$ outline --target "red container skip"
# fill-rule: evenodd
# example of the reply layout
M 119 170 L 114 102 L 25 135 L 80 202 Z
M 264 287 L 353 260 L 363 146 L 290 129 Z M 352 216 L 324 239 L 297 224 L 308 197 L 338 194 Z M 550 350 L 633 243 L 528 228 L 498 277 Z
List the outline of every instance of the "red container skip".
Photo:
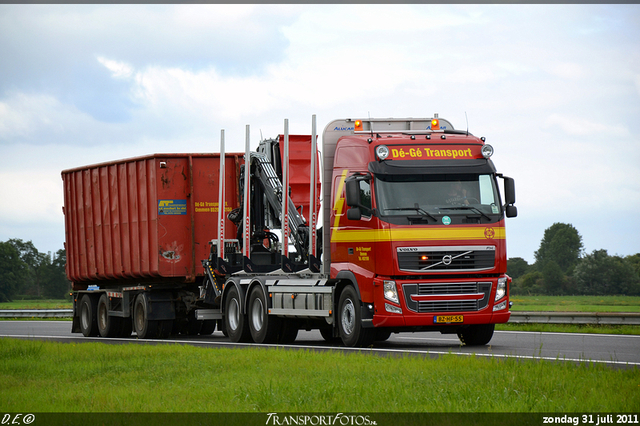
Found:
M 89 284 L 174 282 L 191 283 L 204 273 L 200 260 L 208 258 L 211 240 L 217 238 L 217 228 L 220 155 L 216 154 L 156 154 L 77 168 L 63 171 L 65 225 L 68 279 L 73 282 L 74 290 L 85 289 Z M 239 206 L 240 198 L 238 184 L 240 165 L 244 163 L 243 154 L 227 153 L 225 159 L 226 213 Z M 235 226 L 227 226 L 225 238 L 235 238 Z

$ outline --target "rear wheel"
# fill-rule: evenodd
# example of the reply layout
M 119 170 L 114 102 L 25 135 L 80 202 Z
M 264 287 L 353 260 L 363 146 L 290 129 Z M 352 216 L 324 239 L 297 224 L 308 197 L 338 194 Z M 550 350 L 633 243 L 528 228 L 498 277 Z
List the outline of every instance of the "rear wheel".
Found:
M 134 312 L 133 327 L 135 330 L 138 338 L 144 339 L 165 338 L 169 336 L 172 330 L 173 322 L 172 320 L 149 320 L 149 308 L 148 297 L 146 293 L 140 293 L 136 298 L 134 305 Z
M 111 338 L 116 337 L 120 337 L 125 333 L 123 332 L 125 319 L 121 317 L 109 316 L 109 300 L 105 292 L 100 298 L 97 305 L 97 325 L 99 333 L 102 337 L 107 337 Z
M 339 299 L 338 322 L 339 334 L 345 346 L 356 347 L 368 346 L 373 342 L 375 335 L 375 329 L 371 328 L 363 328 L 361 318 L 361 304 L 354 287 L 349 284 L 342 292 Z
M 82 334 L 86 337 L 98 336 L 99 333 L 97 321 L 97 297 L 92 297 L 92 295 L 86 294 L 81 298 L 79 306 L 80 326 Z
M 249 327 L 252 339 L 257 343 L 271 343 L 276 340 L 280 325 L 277 317 L 273 316 L 269 316 L 267 312 L 266 297 L 261 287 L 256 285 L 251 292 L 249 298 L 249 310 L 248 315 L 249 323 Z
M 292 343 L 296 340 L 299 329 L 295 319 L 282 319 L 279 329 L 277 340 L 278 343 L 284 344 L 288 344 Z
M 200 330 L 200 335 L 211 335 L 215 330 L 217 321 L 215 320 L 204 320 L 202 326 Z
M 224 313 L 225 327 L 231 341 L 236 342 L 248 342 L 250 339 L 250 333 L 249 328 L 246 323 L 247 322 L 246 315 L 242 314 L 241 308 L 242 304 L 238 291 L 235 287 L 232 287 L 227 294 L 224 304 L 225 308 Z
M 486 345 L 491 339 L 493 335 L 495 326 L 494 324 L 483 324 L 479 325 L 471 325 L 458 331 L 457 334 L 461 342 L 468 346 L 475 346 Z

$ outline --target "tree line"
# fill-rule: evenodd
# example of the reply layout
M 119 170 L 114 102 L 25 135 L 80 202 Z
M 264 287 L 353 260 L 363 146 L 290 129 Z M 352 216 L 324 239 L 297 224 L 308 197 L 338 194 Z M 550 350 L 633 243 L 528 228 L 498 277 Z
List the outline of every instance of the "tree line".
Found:
M 511 294 L 567 295 L 640 295 L 640 253 L 624 257 L 608 254 L 605 249 L 595 250 L 590 254 L 585 254 L 581 235 L 571 224 L 556 223 L 546 229 L 539 248 L 535 253 L 535 263 L 531 265 L 525 260 L 519 257 L 507 259 L 507 273 L 513 278 Z M 65 275 L 66 252 L 62 249 L 53 254 L 39 252 L 31 241 L 24 242 L 20 239 L 11 239 L 5 242 L 0 242 L 0 302 L 12 301 L 15 297 L 63 299 L 67 297 L 71 289 L 71 285 Z
M 562 295 L 640 295 L 640 253 L 624 257 L 608 254 L 605 249 L 595 250 L 590 254 L 584 253 L 582 238 L 577 229 L 570 224 L 556 223 L 546 229 L 539 248 L 535 253 L 535 263 L 530 265 L 520 257 L 508 259 L 507 273 L 513 278 L 511 294 Z
M 17 296 L 36 299 L 62 299 L 68 297 L 72 284 L 67 280 L 65 272 L 66 258 L 66 253 L 64 249 L 58 250 L 55 254 L 39 252 L 31 241 L 25 242 L 20 239 L 12 239 L 0 243 L 0 302 L 10 302 Z

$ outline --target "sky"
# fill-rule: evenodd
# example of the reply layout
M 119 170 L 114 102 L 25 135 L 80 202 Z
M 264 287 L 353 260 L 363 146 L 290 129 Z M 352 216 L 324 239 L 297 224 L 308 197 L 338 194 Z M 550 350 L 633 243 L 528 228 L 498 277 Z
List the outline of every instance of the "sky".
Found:
M 97 163 L 156 153 L 219 152 L 220 130 L 225 129 L 226 152 L 243 152 L 245 125 L 251 125 L 252 148 L 261 140 L 283 133 L 285 117 L 292 133 L 311 134 L 311 115 L 316 114 L 319 133 L 329 121 L 340 118 L 430 117 L 437 113 L 457 127 L 486 138 L 495 150 L 493 160 L 499 172 L 516 180 L 518 217 L 507 219 L 508 257 L 521 257 L 532 264 L 545 230 L 556 222 L 571 223 L 582 236 L 585 253 L 601 249 L 622 256 L 640 253 L 640 5 L 250 5 L 0 5 L 0 200 L 0 241 L 16 238 L 32 242 L 40 252 L 57 252 L 65 243 L 61 170 Z

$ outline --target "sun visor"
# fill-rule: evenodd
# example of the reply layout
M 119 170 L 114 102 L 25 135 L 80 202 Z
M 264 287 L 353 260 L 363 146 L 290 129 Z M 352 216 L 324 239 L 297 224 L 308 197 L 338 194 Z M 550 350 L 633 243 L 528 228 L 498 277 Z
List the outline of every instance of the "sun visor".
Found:
M 491 174 L 496 172 L 496 168 L 490 159 L 472 159 L 470 160 L 408 160 L 400 161 L 388 160 L 379 162 L 375 161 L 369 163 L 368 170 L 375 175 L 399 175 L 416 174 L 420 175 L 429 174 Z

